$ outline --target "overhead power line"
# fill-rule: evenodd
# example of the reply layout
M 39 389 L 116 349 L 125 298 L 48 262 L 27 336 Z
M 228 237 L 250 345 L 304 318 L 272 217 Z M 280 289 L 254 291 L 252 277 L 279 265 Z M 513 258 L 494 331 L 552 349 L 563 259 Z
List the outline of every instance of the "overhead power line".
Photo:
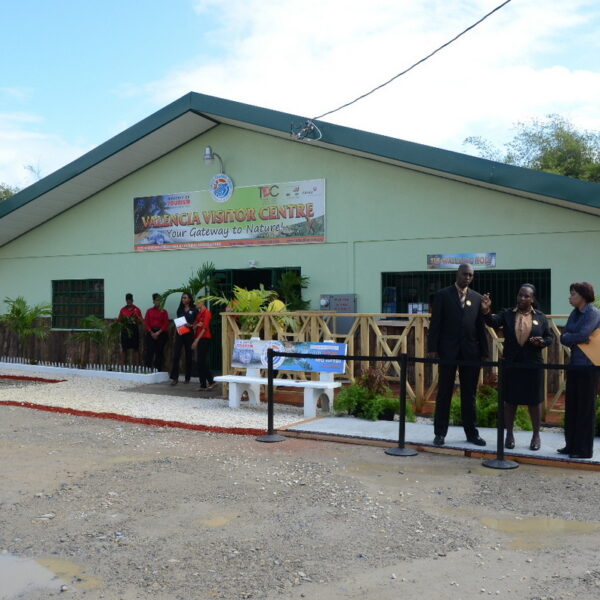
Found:
M 409 72 L 457 40 L 468 32 L 473 29 L 489 17 L 511 2 L 513 0 L 506 0 L 488 13 L 447 42 L 440 46 L 429 54 L 412 65 L 403 71 L 397 74 L 385 82 L 351 101 L 325 113 L 313 118 L 313 121 L 339 111 L 353 104 L 370 95 L 389 84 L 395 80 Z

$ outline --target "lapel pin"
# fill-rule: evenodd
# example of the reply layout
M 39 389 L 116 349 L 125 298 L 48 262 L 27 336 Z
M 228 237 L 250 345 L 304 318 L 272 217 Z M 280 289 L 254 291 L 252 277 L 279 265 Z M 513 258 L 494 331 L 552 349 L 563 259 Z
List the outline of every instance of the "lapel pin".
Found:
M 467 306 L 471 306 L 471 304 L 472 304 L 470 300 L 466 300 L 466 304 Z
M 537 325 L 539 324 L 537 320 L 533 320 L 533 325 Z

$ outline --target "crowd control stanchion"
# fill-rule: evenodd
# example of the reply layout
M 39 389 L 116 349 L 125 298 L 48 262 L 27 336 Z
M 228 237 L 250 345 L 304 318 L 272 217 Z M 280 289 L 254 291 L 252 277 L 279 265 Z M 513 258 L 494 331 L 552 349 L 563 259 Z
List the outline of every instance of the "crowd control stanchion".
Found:
M 398 447 L 390 448 L 385 450 L 385 453 L 389 455 L 400 456 L 413 456 L 419 454 L 413 449 L 405 448 L 405 431 L 406 409 L 407 368 L 408 365 L 407 354 L 404 353 L 400 355 L 400 401 L 399 424 L 399 428 Z
M 506 377 L 504 360 L 501 360 L 498 367 L 499 390 L 498 399 L 497 432 L 497 453 L 495 459 L 484 460 L 482 463 L 485 467 L 496 469 L 514 469 L 519 467 L 518 463 L 514 461 L 505 459 L 504 454 L 504 399 L 505 381 Z
M 267 348 L 268 382 L 267 392 L 268 402 L 268 429 L 267 434 L 257 437 L 255 441 L 270 443 L 284 441 L 286 438 L 280 435 L 274 433 L 273 415 L 274 409 L 273 370 L 273 348 Z

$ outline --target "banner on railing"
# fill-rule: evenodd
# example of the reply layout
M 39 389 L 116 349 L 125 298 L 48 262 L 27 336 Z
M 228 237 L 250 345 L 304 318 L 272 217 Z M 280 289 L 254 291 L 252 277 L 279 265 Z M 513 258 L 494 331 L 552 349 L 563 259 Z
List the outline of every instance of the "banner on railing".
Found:
M 245 187 L 236 187 L 231 197 L 215 198 L 206 190 L 156 196 L 138 197 L 133 199 L 134 219 L 134 251 L 148 251 L 211 247 L 303 243 L 319 243 L 325 241 L 325 179 L 310 180 Z
M 292 342 L 272 340 L 245 340 L 237 339 L 234 343 L 232 358 L 232 367 L 239 368 L 267 368 L 267 351 L 269 347 L 279 352 L 284 352 L 306 354 L 318 354 L 320 358 L 299 358 L 278 356 L 274 357 L 273 365 L 275 369 L 297 371 L 336 373 L 345 373 L 345 361 L 335 357 L 345 356 L 347 352 L 347 344 L 331 342 Z

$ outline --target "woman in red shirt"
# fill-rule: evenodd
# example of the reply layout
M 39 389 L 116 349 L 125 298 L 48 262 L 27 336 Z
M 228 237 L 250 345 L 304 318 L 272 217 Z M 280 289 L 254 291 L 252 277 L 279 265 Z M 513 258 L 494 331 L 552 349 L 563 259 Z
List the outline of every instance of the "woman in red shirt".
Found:
M 134 356 L 134 364 L 139 364 L 139 329 L 138 325 L 143 322 L 141 310 L 133 303 L 133 296 L 130 292 L 125 295 L 126 305 L 121 308 L 118 317 L 118 321 L 122 324 L 121 335 L 121 347 L 122 351 L 121 356 L 122 365 L 126 363 L 127 353 L 130 349 Z
M 153 306 L 147 310 L 145 316 L 145 330 L 146 330 L 144 347 L 145 349 L 145 359 L 144 363 L 146 367 L 150 368 L 154 367 L 157 371 L 162 371 L 164 348 L 168 338 L 169 319 L 167 311 L 161 308 L 161 296 L 157 293 L 152 294 Z
M 210 328 L 210 322 L 212 317 L 212 313 L 206 306 L 202 299 L 196 299 L 196 306 L 198 310 L 198 314 L 193 325 L 194 335 L 194 341 L 192 344 L 192 350 L 197 349 L 197 360 L 200 383 L 200 390 L 211 389 L 216 385 L 210 370 L 209 360 L 210 342 L 212 335 Z

